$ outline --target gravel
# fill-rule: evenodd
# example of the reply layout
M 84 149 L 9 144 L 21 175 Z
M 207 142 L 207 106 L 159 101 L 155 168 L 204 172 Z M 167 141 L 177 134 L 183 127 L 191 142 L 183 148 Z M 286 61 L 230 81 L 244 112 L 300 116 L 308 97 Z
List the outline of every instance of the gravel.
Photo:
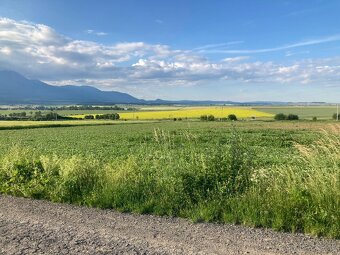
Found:
M 314 238 L 300 234 L 279 233 L 268 229 L 257 229 L 227 224 L 223 225 L 206 223 L 194 224 L 187 220 L 175 218 L 120 213 L 113 210 L 104 210 L 50 202 L 0 195 L 0 254 L 110 254 L 258 254 L 340 254 L 340 240 L 333 240 Z

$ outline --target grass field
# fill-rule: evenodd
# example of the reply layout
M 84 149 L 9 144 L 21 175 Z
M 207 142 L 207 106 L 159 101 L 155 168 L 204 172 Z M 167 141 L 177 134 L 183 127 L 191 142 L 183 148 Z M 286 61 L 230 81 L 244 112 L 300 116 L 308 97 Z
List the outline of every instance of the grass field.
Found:
M 119 121 L 105 120 L 70 120 L 48 121 L 4 121 L 0 120 L 0 130 L 11 129 L 20 129 L 31 128 L 52 127 L 60 127 L 81 126 L 86 126 L 111 125 L 129 123 L 136 123 L 136 121 L 124 121 L 117 122 Z M 138 123 L 143 123 L 143 121 L 138 121 Z
M 282 107 L 278 106 L 278 107 L 273 106 L 265 107 L 261 106 L 263 107 L 253 107 L 254 109 L 272 114 L 283 113 L 287 115 L 290 114 L 294 114 L 298 115 L 301 119 L 307 119 L 311 120 L 313 117 L 317 117 L 319 119 L 331 119 L 333 114 L 336 113 L 336 106 L 286 106 Z
M 289 122 L 259 121 L 217 122 L 183 121 L 142 122 L 132 123 L 122 121 L 120 125 L 79 126 L 0 130 L 0 192 L 13 195 L 38 198 L 105 208 L 114 208 L 124 211 L 128 211 L 185 217 L 197 221 L 228 222 L 240 223 L 252 226 L 263 226 L 285 231 L 300 232 L 339 238 L 340 234 L 339 196 L 340 160 L 339 127 L 334 121 L 322 122 L 303 121 Z
M 52 111 L 57 113 L 60 115 L 65 116 L 77 114 L 104 114 L 109 112 L 111 113 L 116 112 L 118 111 L 112 110 L 55 110 L 57 111 Z M 18 110 L 6 110 L 0 109 L 0 114 L 4 114 L 17 113 L 25 112 L 28 114 L 30 114 L 39 111 L 37 110 L 24 110 L 26 109 Z M 52 112 L 49 110 L 41 110 L 42 113 L 47 113 Z

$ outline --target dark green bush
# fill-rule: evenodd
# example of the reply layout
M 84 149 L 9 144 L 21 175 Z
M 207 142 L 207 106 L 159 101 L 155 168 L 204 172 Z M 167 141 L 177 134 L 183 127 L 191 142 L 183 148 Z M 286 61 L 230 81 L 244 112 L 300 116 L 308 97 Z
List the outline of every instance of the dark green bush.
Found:
M 287 118 L 287 116 L 286 115 L 282 113 L 279 113 L 275 115 L 274 118 L 276 120 L 286 120 Z
M 207 121 L 208 117 L 207 115 L 201 115 L 200 118 L 201 121 Z
M 299 119 L 298 115 L 293 114 L 289 114 L 287 117 L 287 120 L 299 120 Z
M 237 116 L 235 114 L 231 114 L 229 115 L 228 116 L 228 120 L 233 121 L 237 121 Z
M 208 115 L 207 118 L 208 121 L 214 121 L 215 119 L 214 115 Z
M 111 113 L 107 114 L 99 114 L 94 117 L 97 119 L 107 119 L 114 120 L 118 120 L 120 119 L 120 115 L 117 113 Z

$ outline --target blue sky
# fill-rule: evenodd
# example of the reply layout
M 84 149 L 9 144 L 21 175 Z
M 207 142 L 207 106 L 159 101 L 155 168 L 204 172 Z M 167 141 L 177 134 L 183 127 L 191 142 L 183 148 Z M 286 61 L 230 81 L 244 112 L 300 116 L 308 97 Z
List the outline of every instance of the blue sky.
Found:
M 116 90 L 130 93 L 135 96 L 148 99 L 198 99 L 249 101 L 259 100 L 282 101 L 318 101 L 337 102 L 340 97 L 340 1 L 333 0 L 269 1 L 191 1 L 187 0 L 177 1 L 98 1 L 2 0 L 0 4 L 0 68 L 17 71 L 31 78 L 43 80 L 54 85 L 92 85 L 104 90 Z

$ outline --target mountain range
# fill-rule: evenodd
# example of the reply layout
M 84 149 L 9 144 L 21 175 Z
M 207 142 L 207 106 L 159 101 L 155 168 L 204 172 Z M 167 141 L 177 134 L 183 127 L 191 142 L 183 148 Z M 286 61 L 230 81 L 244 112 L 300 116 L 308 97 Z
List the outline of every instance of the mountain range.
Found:
M 90 86 L 53 86 L 38 80 L 31 80 L 13 71 L 0 71 L 0 104 L 100 104 L 108 104 L 112 103 L 119 104 L 125 103 L 132 104 L 137 104 L 142 101 L 128 94 L 114 91 L 110 92 L 102 91 Z
M 164 104 L 200 105 L 220 104 L 243 105 L 275 105 L 290 104 L 286 102 L 273 102 L 263 101 L 240 103 L 242 102 L 224 101 L 213 101 L 209 100 L 201 101 L 187 100 L 171 101 L 159 99 L 153 100 L 145 100 L 137 98 L 125 93 L 114 91 L 103 91 L 91 86 L 74 86 L 70 85 L 60 86 L 53 86 L 38 80 L 31 80 L 16 72 L 7 70 L 0 70 L 0 105 L 25 104 L 35 104 L 58 105 L 68 104 L 97 105 L 120 104 L 153 104 L 157 105 Z M 317 103 L 322 105 L 322 102 Z
M 60 86 L 53 86 L 38 80 L 31 80 L 16 72 L 5 70 L 0 71 L 0 105 L 15 104 L 52 104 L 56 105 L 61 104 L 85 104 L 94 105 L 103 104 L 101 105 L 110 104 L 178 104 L 202 104 L 225 103 L 231 103 L 233 102 L 211 101 L 192 101 L 188 100 L 178 101 L 168 101 L 159 99 L 153 100 L 147 100 L 139 99 L 128 94 L 115 91 L 103 91 L 91 86 L 74 86 L 70 85 Z

